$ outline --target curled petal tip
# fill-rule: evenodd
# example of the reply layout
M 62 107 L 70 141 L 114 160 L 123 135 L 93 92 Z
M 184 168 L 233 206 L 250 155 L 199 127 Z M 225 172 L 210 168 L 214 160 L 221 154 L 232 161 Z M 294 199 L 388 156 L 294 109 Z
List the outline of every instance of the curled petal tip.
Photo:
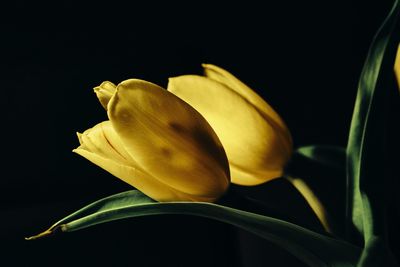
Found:
M 76 133 L 76 134 L 78 138 L 80 144 L 83 144 L 82 135 L 81 133 L 77 132 Z
M 98 90 L 104 90 L 108 91 L 107 90 L 112 92 L 116 86 L 115 84 L 109 81 L 103 81 L 100 85 L 93 88 L 95 91 Z
M 107 81 L 103 81 L 99 86 L 95 87 L 94 86 L 94 91 L 100 102 L 103 107 L 107 110 L 107 106 L 110 100 L 115 93 L 116 91 L 117 86 L 111 82 Z

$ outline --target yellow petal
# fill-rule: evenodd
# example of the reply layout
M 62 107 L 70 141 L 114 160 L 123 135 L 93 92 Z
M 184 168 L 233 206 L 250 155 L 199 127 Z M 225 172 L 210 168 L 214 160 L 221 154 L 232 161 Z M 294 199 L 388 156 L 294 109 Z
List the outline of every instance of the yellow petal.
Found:
M 107 110 L 107 106 L 111 98 L 115 92 L 116 91 L 116 87 L 113 83 L 108 81 L 105 81 L 98 86 L 94 88 L 94 91 L 100 102 L 103 107 Z
M 214 199 L 221 195 L 227 188 L 229 184 L 229 168 L 225 153 L 218 138 L 210 126 L 202 116 L 186 103 L 164 89 L 154 84 L 144 81 L 131 79 L 123 82 L 117 86 L 117 90 L 108 106 L 108 115 L 116 132 L 121 139 L 127 151 L 144 170 L 163 183 L 167 184 L 178 191 L 195 196 Z
M 252 170 L 244 169 L 239 166 L 238 166 L 232 162 L 230 162 L 231 177 L 232 181 L 233 182 L 237 184 L 249 186 L 258 185 L 266 182 L 275 178 L 281 177 L 283 174 L 283 169 L 281 168 L 275 170 L 269 169 Z
M 221 68 L 211 64 L 202 64 L 204 71 L 204 75 L 209 78 L 224 84 L 229 88 L 233 90 L 239 94 L 245 99 L 257 108 L 264 117 L 272 123 L 274 123 L 280 128 L 278 128 L 285 137 L 290 148 L 292 145 L 292 140 L 288 129 L 284 122 L 275 110 L 254 91 L 245 84 L 238 79 L 233 75 L 227 71 Z
M 398 49 L 396 55 L 394 67 L 395 74 L 398 85 L 399 93 L 400 91 L 400 46 L 399 44 Z
M 129 155 L 124 148 L 122 143 L 117 135 L 113 129 L 110 121 L 105 121 L 100 123 L 81 134 L 78 133 L 78 137 L 81 145 L 80 148 L 91 152 L 99 155 L 103 157 L 112 159 L 117 162 L 125 164 L 131 164 L 132 159 Z
M 215 198 L 210 198 L 198 196 L 193 196 L 179 191 L 161 182 L 139 168 L 134 166 L 125 165 L 118 162 L 111 158 L 107 158 L 102 155 L 89 151 L 80 147 L 72 151 L 84 157 L 93 163 L 97 165 L 123 181 L 133 186 L 155 200 L 162 201 L 176 201 L 180 200 L 193 201 L 202 201 L 211 202 L 215 200 Z
M 200 76 L 192 75 L 188 75 L 170 79 L 167 89 L 191 105 L 204 116 L 214 129 L 221 141 L 226 151 L 230 165 L 232 182 L 243 185 L 255 185 L 280 176 L 282 172 L 283 167 L 289 158 L 291 150 L 288 146 L 287 141 L 276 129 L 276 125 L 269 123 L 256 107 L 235 91 L 230 89 L 225 85 L 212 79 Z
M 87 130 L 82 134 L 78 133 L 78 137 L 81 144 L 74 152 L 84 157 L 93 163 L 99 166 L 125 182 L 135 187 L 154 199 L 161 201 L 185 200 L 198 201 L 205 201 L 212 202 L 215 198 L 210 198 L 198 196 L 193 196 L 179 191 L 161 182 L 144 171 L 140 167 L 130 156 L 123 147 L 123 144 L 113 129 L 109 120 L 96 125 L 92 128 Z

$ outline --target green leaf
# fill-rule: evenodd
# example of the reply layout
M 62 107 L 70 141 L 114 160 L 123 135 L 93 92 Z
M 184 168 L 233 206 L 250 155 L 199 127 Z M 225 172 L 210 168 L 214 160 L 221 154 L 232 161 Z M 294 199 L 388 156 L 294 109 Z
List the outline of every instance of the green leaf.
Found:
M 347 150 L 348 156 L 348 177 L 350 185 L 350 195 L 349 210 L 354 224 L 359 232 L 364 235 L 365 240 L 375 232 L 375 226 L 383 215 L 377 210 L 382 210 L 382 202 L 385 191 L 384 172 L 386 165 L 384 161 L 384 143 L 387 111 L 386 106 L 390 90 L 396 88 L 388 88 L 389 80 L 393 79 L 393 69 L 397 45 L 391 34 L 396 22 L 399 8 L 397 0 L 393 9 L 376 35 L 372 44 L 360 78 L 358 92 L 351 125 Z M 361 194 L 366 196 L 362 198 Z
M 356 102 L 351 125 L 347 150 L 348 186 L 348 221 L 349 239 L 361 238 L 365 245 L 365 250 L 359 266 L 368 266 L 374 262 L 365 259 L 377 259 L 376 255 L 369 257 L 374 251 L 379 254 L 375 244 L 381 242 L 386 244 L 386 196 L 390 190 L 391 178 L 386 171 L 388 169 L 387 158 L 389 147 L 385 147 L 386 131 L 391 122 L 387 120 L 390 108 L 390 99 L 398 97 L 394 76 L 393 69 L 398 43 L 399 24 L 397 19 L 400 8 L 399 2 L 396 0 L 390 13 L 378 31 L 372 43 L 360 78 Z M 386 266 L 380 264 L 377 266 Z
M 216 204 L 201 202 L 174 202 L 158 203 L 147 197 L 142 193 L 136 190 L 130 190 L 95 202 L 87 206 L 54 224 L 52 227 L 43 233 L 27 239 L 33 239 L 47 235 L 59 230 L 66 232 L 74 231 L 89 227 L 98 224 L 120 219 L 154 215 L 173 214 L 179 214 L 199 216 L 212 219 L 230 224 L 248 231 L 268 240 L 286 250 L 306 263 L 310 266 L 353 266 L 358 258 L 360 252 L 359 248 L 343 241 L 319 234 L 293 224 L 280 220 Z
M 297 148 L 294 152 L 294 156 L 302 157 L 311 161 L 315 163 L 315 164 L 319 164 L 328 168 L 332 168 L 341 170 L 345 170 L 346 154 L 346 149 L 342 147 L 325 145 L 312 145 L 308 146 L 304 146 Z

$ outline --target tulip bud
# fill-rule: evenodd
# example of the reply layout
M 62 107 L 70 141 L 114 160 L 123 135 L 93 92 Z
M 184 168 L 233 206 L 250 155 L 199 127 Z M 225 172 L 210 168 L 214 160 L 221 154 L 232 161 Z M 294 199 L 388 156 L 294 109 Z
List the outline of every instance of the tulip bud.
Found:
M 292 141 L 290 133 L 280 116 L 257 94 L 230 73 L 216 66 L 204 64 L 205 76 L 187 75 L 169 79 L 168 90 L 188 103 L 203 115 L 213 128 L 222 142 L 228 157 L 232 182 L 241 185 L 256 185 L 282 176 L 284 167 L 292 154 Z
M 166 90 L 154 84 L 145 81 L 130 79 L 119 84 L 111 98 L 107 101 L 109 83 L 103 83 L 96 92 L 103 106 L 107 106 L 109 121 L 105 121 L 86 131 L 82 134 L 78 134 L 80 146 L 74 151 L 154 199 L 160 201 L 214 201 L 226 191 L 230 183 L 229 166 L 225 152 L 216 134 L 204 118 L 188 104 Z M 102 93 L 102 88 L 107 88 L 106 93 Z
M 116 90 L 116 85 L 111 82 L 107 81 L 105 81 L 98 86 L 94 88 L 94 92 L 95 92 L 102 106 L 107 110 L 107 106 L 110 100 L 114 94 Z

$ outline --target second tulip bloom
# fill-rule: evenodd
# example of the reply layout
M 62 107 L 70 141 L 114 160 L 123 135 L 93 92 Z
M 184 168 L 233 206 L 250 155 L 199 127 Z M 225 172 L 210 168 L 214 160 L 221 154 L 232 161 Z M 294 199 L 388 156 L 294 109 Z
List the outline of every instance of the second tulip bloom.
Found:
M 187 102 L 203 115 L 218 135 L 224 147 L 228 157 L 232 182 L 241 185 L 257 185 L 278 177 L 282 176 L 284 167 L 292 154 L 292 141 L 290 133 L 284 122 L 271 106 L 251 89 L 227 71 L 214 65 L 203 64 L 204 76 L 188 75 L 171 78 L 168 85 L 168 90 Z

